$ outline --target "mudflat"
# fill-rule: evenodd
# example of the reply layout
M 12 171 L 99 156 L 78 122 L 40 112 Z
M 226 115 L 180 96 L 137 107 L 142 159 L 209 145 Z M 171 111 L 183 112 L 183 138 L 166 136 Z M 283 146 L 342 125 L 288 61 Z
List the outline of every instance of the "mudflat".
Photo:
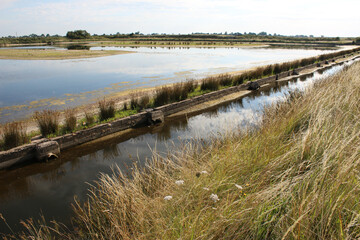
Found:
M 107 56 L 114 55 L 133 53 L 132 51 L 108 50 L 65 50 L 43 49 L 0 49 L 0 59 L 7 59 L 30 60 L 54 60 L 71 59 L 90 58 Z

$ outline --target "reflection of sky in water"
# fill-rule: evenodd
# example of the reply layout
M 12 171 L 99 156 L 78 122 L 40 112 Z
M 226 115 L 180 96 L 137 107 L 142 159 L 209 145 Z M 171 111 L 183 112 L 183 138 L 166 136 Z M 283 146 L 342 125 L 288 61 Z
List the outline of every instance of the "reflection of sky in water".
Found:
M 281 83 L 282 87 L 272 87 L 262 92 L 256 92 L 242 99 L 228 103 L 198 115 L 167 121 L 163 125 L 140 128 L 123 136 L 115 136 L 95 144 L 88 144 L 63 152 L 60 159 L 44 164 L 35 164 L 23 167 L 12 171 L 0 172 L 0 210 L 12 227 L 19 229 L 19 219 L 30 218 L 37 218 L 41 210 L 48 220 L 54 218 L 68 224 L 71 213 L 70 205 L 73 201 L 73 196 L 77 195 L 80 200 L 85 200 L 88 192 L 88 183 L 92 184 L 94 180 L 98 179 L 101 173 L 111 174 L 111 167 L 118 166 L 126 172 L 134 160 L 144 165 L 144 159 L 149 158 L 153 149 L 162 154 L 175 149 L 185 142 L 195 139 L 202 139 L 207 140 L 213 136 L 217 136 L 227 131 L 234 131 L 236 125 L 242 128 L 251 125 L 256 125 L 260 119 L 263 107 L 285 98 L 288 93 L 296 89 L 304 90 L 310 84 L 341 69 L 338 65 L 321 75 L 316 73 L 305 81 L 298 80 L 286 83 Z M 0 232 L 8 232 L 4 223 L 0 221 Z
M 181 48 L 152 48 L 140 47 L 135 49 L 128 47 L 123 48 L 115 47 L 107 47 L 103 49 L 129 50 L 136 51 L 136 53 L 76 60 L 0 60 L 0 117 L 0 122 L 14 118 L 20 118 L 42 107 L 43 108 L 55 108 L 78 105 L 108 94 L 113 94 L 120 91 L 142 87 L 149 87 L 203 76 L 209 74 L 213 74 L 245 69 L 275 62 L 286 61 L 309 56 L 317 55 L 327 51 L 309 50 L 267 49 L 253 48 L 191 48 L 187 49 Z M 1 107 L 26 105 L 16 113 L 14 108 L 6 110 Z M 47 100 L 40 103 L 30 104 L 30 101 Z

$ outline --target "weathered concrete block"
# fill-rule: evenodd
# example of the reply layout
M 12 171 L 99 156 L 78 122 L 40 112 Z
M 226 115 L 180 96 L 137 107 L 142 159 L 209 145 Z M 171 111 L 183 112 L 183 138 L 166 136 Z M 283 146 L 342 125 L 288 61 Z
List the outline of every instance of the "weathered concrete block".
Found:
M 5 151 L 0 151 L 0 169 L 4 169 L 16 164 L 17 164 L 30 160 L 34 158 L 35 146 L 35 144 L 27 144 Z
M 59 144 L 55 141 L 45 141 L 47 142 L 43 142 L 36 145 L 36 158 L 40 161 L 47 161 L 54 158 L 58 158 L 58 157 L 60 154 L 60 149 Z
M 256 90 L 260 88 L 260 86 L 258 82 L 250 82 L 248 85 L 248 90 Z
M 164 113 L 162 111 L 158 110 L 159 111 L 153 111 L 148 113 L 148 119 L 151 125 L 152 124 L 156 123 L 160 123 L 164 122 Z
M 295 69 L 292 71 L 292 75 L 299 75 L 299 74 Z

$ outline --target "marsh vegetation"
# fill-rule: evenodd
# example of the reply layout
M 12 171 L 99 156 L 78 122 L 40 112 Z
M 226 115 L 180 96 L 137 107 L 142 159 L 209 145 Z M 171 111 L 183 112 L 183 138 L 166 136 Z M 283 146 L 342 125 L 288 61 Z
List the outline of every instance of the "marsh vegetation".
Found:
M 47 239 L 54 237 L 69 239 L 77 238 L 84 239 L 190 239 L 194 238 L 209 239 L 279 239 L 283 238 L 316 239 L 355 239 L 360 237 L 358 224 L 360 192 L 358 181 L 360 133 L 358 99 L 360 92 L 360 63 L 356 63 L 338 74 L 320 82 L 306 92 L 290 95 L 287 100 L 267 108 L 260 127 L 255 131 L 234 131 L 230 134 L 214 139 L 207 144 L 201 143 L 189 143 L 166 157 L 155 154 L 143 170 L 135 166 L 130 178 L 120 170 L 115 168 L 113 175 L 102 175 L 96 186 L 91 188 L 89 201 L 82 203 L 78 202 L 74 205 L 76 230 L 71 232 L 58 223 L 50 227 L 43 222 L 25 221 L 26 231 L 19 237 L 25 239 L 32 237 Z
M 360 49 L 354 49 L 320 55 L 315 57 L 306 58 L 299 60 L 277 64 L 268 65 L 244 72 L 238 75 L 221 74 L 221 75 L 204 78 L 199 81 L 191 80 L 184 82 L 174 84 L 170 86 L 163 86 L 156 89 L 154 94 L 150 93 L 139 96 L 134 94 L 132 95 L 130 100 L 125 101 L 122 109 L 116 109 L 114 100 L 104 99 L 98 102 L 99 112 L 99 116 L 92 116 L 88 111 L 86 114 L 86 119 L 76 119 L 74 111 L 69 110 L 65 111 L 65 122 L 63 126 L 59 126 L 59 112 L 52 110 L 44 110 L 40 112 L 35 112 L 34 118 L 38 124 L 40 132 L 44 136 L 55 136 L 74 131 L 83 129 L 93 125 L 93 124 L 106 122 L 132 115 L 137 113 L 147 108 L 152 108 L 198 96 L 206 93 L 228 87 L 234 86 L 258 79 L 294 69 L 300 67 L 315 63 L 340 56 L 356 52 Z

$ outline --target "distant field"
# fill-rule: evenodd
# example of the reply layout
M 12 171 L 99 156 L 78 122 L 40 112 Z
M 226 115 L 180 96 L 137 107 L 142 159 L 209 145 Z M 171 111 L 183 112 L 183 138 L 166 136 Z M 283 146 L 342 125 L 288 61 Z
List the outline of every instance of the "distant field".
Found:
M 40 44 L 49 45 L 67 43 L 83 43 L 113 45 L 167 45 L 214 46 L 242 46 L 291 44 L 295 47 L 299 47 L 303 45 L 310 47 L 316 45 L 316 47 L 334 47 L 338 45 L 349 45 L 354 44 L 356 39 L 352 38 L 326 37 L 305 37 L 283 36 L 265 36 L 249 34 L 245 35 L 200 34 L 191 34 L 179 35 L 175 34 L 171 35 L 163 34 L 153 34 L 149 35 L 137 34 L 113 34 L 109 35 L 94 35 L 81 39 L 72 39 L 60 36 L 40 37 L 41 36 L 32 37 L 28 36 L 20 37 L 8 37 L 0 39 L 0 46 L 10 46 L 16 44 Z

